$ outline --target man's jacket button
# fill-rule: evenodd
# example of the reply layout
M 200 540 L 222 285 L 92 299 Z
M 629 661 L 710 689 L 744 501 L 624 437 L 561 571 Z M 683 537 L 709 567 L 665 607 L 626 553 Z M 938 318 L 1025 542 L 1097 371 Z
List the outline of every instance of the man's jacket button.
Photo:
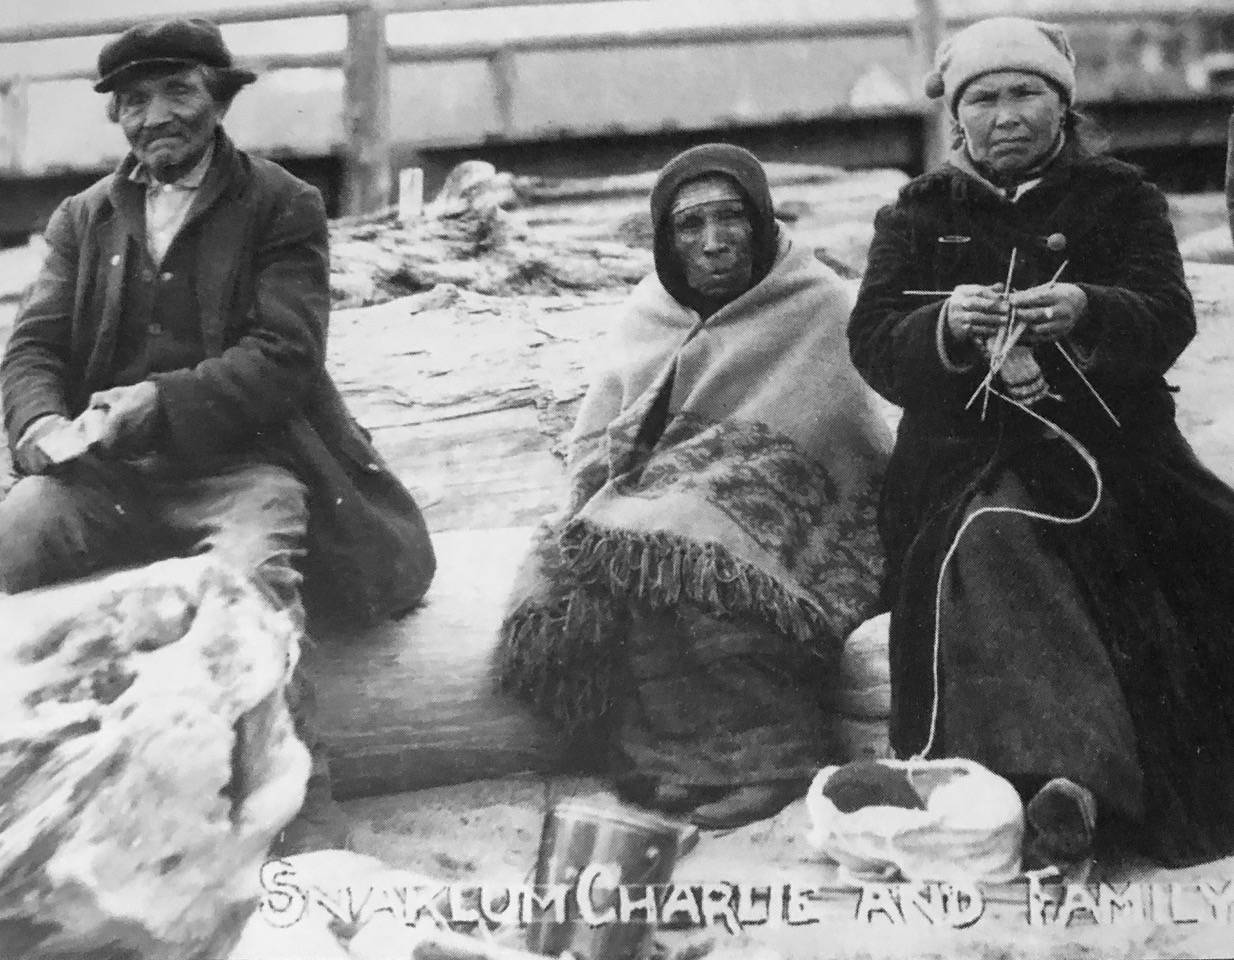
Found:
M 150 334 L 157 336 L 163 334 L 163 325 L 157 322 L 153 322 L 148 325 L 147 329 Z
M 376 473 L 380 472 L 380 466 L 374 462 L 370 462 L 365 464 L 365 470 L 371 473 Z

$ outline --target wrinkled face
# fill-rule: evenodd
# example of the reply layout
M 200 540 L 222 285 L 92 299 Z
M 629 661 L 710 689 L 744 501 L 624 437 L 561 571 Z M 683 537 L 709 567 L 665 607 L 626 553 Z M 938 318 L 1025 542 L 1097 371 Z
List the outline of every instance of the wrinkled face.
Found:
M 207 87 L 203 71 L 199 67 L 191 66 L 177 71 L 140 75 L 125 83 L 116 93 L 118 120 L 134 154 L 156 179 L 166 182 L 174 181 L 191 170 L 206 151 L 225 112 L 225 108 L 216 102 Z
M 962 129 L 972 158 L 999 173 L 1013 174 L 1031 167 L 1047 155 L 1055 144 L 1065 115 L 1065 106 L 1056 88 L 1036 74 L 1018 71 L 1001 71 L 978 77 L 965 87 L 957 102 L 957 119 Z
M 728 177 L 709 175 L 685 183 L 677 192 L 671 207 L 672 244 L 689 288 L 708 299 L 731 300 L 750 288 L 753 274 L 753 228 L 738 188 Z

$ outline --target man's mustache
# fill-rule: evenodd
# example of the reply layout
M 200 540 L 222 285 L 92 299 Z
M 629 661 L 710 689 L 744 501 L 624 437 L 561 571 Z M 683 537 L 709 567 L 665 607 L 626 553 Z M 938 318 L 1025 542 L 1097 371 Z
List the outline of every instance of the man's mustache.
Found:
M 141 134 L 138 139 L 139 144 L 143 146 L 147 146 L 161 139 L 183 139 L 185 135 L 185 131 L 179 127 L 173 127 L 165 126 Z

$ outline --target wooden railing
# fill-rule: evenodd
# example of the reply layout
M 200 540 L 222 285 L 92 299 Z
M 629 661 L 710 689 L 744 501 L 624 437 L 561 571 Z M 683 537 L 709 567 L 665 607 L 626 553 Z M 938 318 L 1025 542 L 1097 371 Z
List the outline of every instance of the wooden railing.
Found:
M 387 205 L 391 192 L 390 64 L 482 60 L 488 65 L 500 132 L 507 137 L 514 133 L 516 82 L 513 58 L 519 53 L 691 45 L 780 42 L 823 38 L 899 36 L 911 41 L 916 75 L 924 74 L 945 29 L 964 21 L 942 14 L 938 0 L 915 0 L 913 19 L 851 19 L 844 21 L 760 22 L 666 28 L 641 26 L 636 20 L 626 29 L 571 35 L 546 35 L 500 40 L 389 46 L 386 18 L 393 14 L 509 7 L 591 3 L 595 0 L 303 0 L 287 4 L 254 3 L 241 6 L 217 6 L 183 15 L 201 15 L 223 25 L 334 16 L 347 17 L 347 42 L 344 51 L 245 58 L 248 64 L 264 71 L 308 67 L 342 69 L 344 77 L 342 211 L 361 214 Z M 70 24 L 34 24 L 0 30 L 0 44 L 120 33 L 139 17 L 82 19 Z M 1121 0 L 1115 16 L 1120 20 L 1223 10 L 1221 1 Z M 935 159 L 941 147 L 938 109 L 921 99 L 908 107 L 922 114 L 926 127 L 922 140 L 927 166 Z M 1060 2 L 1049 17 L 1068 23 L 1107 20 L 1113 15 L 1091 4 Z M 47 70 L 0 83 L 89 78 L 93 72 L 83 69 Z M 648 5 L 672 0 L 640 0 Z
M 454 11 L 520 6 L 543 6 L 595 2 L 591 0 L 301 0 L 290 4 L 248 4 L 241 6 L 216 6 L 193 11 L 177 11 L 176 16 L 203 17 L 221 25 L 303 19 L 313 17 L 343 16 L 347 17 L 347 46 L 342 56 L 270 58 L 263 66 L 289 67 L 311 65 L 341 66 L 344 72 L 345 138 L 344 178 L 342 204 L 345 213 L 365 213 L 387 205 L 391 191 L 389 100 L 389 51 L 385 21 L 390 14 Z M 0 44 L 116 34 L 147 16 L 85 18 L 69 23 L 29 24 L 0 30 Z M 40 73 L 20 80 L 71 79 L 94 76 L 87 70 Z M 494 62 L 493 70 L 499 70 L 499 49 L 483 54 Z M 166 14 L 152 8 L 147 17 L 151 18 Z

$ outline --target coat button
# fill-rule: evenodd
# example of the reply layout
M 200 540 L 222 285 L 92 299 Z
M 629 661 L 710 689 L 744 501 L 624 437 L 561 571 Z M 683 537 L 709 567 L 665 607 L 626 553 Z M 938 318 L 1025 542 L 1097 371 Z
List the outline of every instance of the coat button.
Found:
M 113 266 L 120 266 L 121 258 L 119 254 L 116 254 L 111 257 L 110 264 Z
M 149 283 L 154 279 L 154 275 L 149 271 L 143 271 L 141 277 L 144 282 Z
M 171 281 L 174 277 L 174 273 L 170 271 L 166 271 L 161 274 L 161 279 L 165 282 Z
M 375 462 L 370 462 L 365 464 L 365 470 L 370 473 L 378 473 L 381 469 L 379 465 Z
M 147 329 L 150 334 L 156 336 L 161 335 L 164 331 L 163 325 L 157 322 L 148 323 Z

